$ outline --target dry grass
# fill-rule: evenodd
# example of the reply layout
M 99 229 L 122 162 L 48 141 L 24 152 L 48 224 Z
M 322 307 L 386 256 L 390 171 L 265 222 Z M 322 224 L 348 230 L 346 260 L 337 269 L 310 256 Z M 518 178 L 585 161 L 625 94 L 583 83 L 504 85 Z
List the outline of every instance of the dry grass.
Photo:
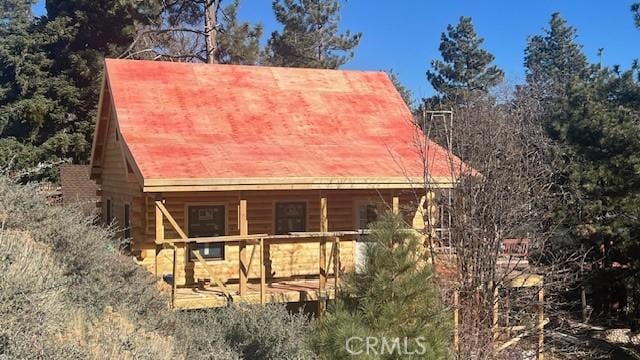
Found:
M 174 312 L 168 308 L 168 296 L 160 291 L 154 278 L 147 272 L 135 264 L 131 258 L 118 253 L 119 246 L 110 230 L 97 225 L 78 210 L 48 205 L 45 196 L 37 191 L 37 184 L 19 185 L 0 175 L 0 359 L 111 359 L 115 358 L 128 359 L 229 359 L 254 358 L 258 359 L 313 358 L 306 346 L 306 333 L 309 327 L 307 318 L 299 314 L 290 314 L 281 306 L 247 307 L 191 312 Z

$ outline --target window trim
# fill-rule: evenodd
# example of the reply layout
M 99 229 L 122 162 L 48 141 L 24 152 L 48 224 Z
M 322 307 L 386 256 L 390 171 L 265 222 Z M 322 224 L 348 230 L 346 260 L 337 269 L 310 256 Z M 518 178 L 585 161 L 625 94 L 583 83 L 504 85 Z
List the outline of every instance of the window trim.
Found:
M 305 208 L 304 221 L 305 219 L 304 230 L 302 231 L 306 232 L 309 231 L 309 223 L 310 225 L 309 216 L 309 201 L 310 200 L 306 199 L 284 198 L 282 199 L 278 199 L 273 201 L 272 207 L 273 215 L 272 217 L 273 221 L 272 230 L 272 234 L 277 235 L 277 205 L 280 203 L 304 203 Z M 320 203 L 320 199 L 318 199 L 318 204 Z
M 184 207 L 184 230 L 188 238 L 192 236 L 189 232 L 189 207 L 194 206 L 224 206 L 224 216 L 225 224 L 224 235 L 229 235 L 229 207 L 227 202 L 185 202 Z M 222 258 L 209 258 L 203 257 L 206 262 L 210 261 L 215 262 L 228 261 L 229 246 L 227 242 L 222 243 L 223 251 Z M 187 254 L 187 259 L 191 262 L 196 262 L 199 260 L 194 259 L 190 248 Z

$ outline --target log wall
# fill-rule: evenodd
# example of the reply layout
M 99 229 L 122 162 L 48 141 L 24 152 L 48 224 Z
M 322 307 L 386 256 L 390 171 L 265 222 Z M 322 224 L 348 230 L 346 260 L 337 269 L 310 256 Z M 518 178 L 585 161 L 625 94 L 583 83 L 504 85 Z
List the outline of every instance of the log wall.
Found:
M 250 191 L 165 193 L 161 196 L 167 209 L 188 236 L 187 217 L 187 206 L 210 204 L 225 205 L 227 235 L 239 235 L 238 218 L 238 208 L 240 199 L 247 199 L 247 215 L 249 234 L 275 234 L 275 203 L 281 201 L 306 202 L 306 231 L 320 231 L 320 197 L 327 197 L 329 231 L 345 231 L 357 229 L 357 213 L 359 204 L 370 202 L 385 204 L 390 208 L 393 196 L 398 196 L 405 219 L 410 223 L 414 216 L 419 196 L 410 192 L 365 190 L 310 190 L 306 191 Z M 265 250 L 267 277 L 271 279 L 310 275 L 317 275 L 319 271 L 319 245 L 317 241 L 312 242 L 301 239 L 294 239 L 267 244 Z M 167 248 L 159 252 L 155 261 L 148 258 L 154 257 L 155 221 L 147 221 L 146 231 L 144 239 L 136 244 L 146 256 L 143 262 L 148 265 L 150 271 L 157 271 L 159 276 L 172 273 L 173 250 Z M 239 250 L 237 243 L 226 243 L 225 248 L 225 260 L 210 260 L 206 262 L 219 276 L 222 281 L 238 281 Z M 201 264 L 188 261 L 184 245 L 178 245 L 176 281 L 178 285 L 192 284 L 199 279 L 209 278 Z M 341 269 L 348 271 L 353 269 L 355 257 L 355 240 L 351 238 L 341 238 L 340 249 Z M 179 239 L 178 235 L 165 218 L 165 239 Z M 154 199 L 147 200 L 146 219 L 155 219 L 155 210 Z M 258 277 L 258 259 L 254 258 L 250 272 L 250 278 Z M 330 240 L 327 246 L 327 253 L 332 249 Z M 247 254 L 253 250 L 249 244 Z

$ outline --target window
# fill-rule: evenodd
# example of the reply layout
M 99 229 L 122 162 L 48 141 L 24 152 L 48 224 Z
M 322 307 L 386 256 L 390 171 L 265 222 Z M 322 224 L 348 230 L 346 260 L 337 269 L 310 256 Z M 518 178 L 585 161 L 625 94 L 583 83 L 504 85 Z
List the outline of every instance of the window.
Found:
M 276 228 L 275 230 L 276 234 L 287 234 L 291 232 L 302 232 L 306 231 L 306 202 L 281 202 L 276 204 Z
M 124 208 L 124 235 L 125 239 L 127 239 L 131 238 L 130 219 L 130 205 L 125 203 Z
M 451 212 L 452 204 L 452 191 L 449 189 L 445 189 L 437 194 L 437 209 L 438 211 L 435 226 L 435 232 L 441 246 L 450 247 L 451 245 L 451 228 L 453 220 Z
M 375 204 L 369 203 L 362 203 L 358 208 L 358 229 L 367 229 L 370 224 L 378 220 L 378 208 Z
M 226 226 L 225 205 L 201 205 L 197 206 L 188 206 L 188 233 L 190 238 L 223 236 L 226 235 Z M 204 243 L 202 244 L 192 244 L 191 250 L 198 250 L 203 258 L 214 260 L 224 260 L 224 243 Z M 189 253 L 191 261 L 196 260 L 191 251 Z
M 106 211 L 105 222 L 106 224 L 110 224 L 112 220 L 112 214 L 111 203 L 111 199 L 107 199 L 106 202 Z

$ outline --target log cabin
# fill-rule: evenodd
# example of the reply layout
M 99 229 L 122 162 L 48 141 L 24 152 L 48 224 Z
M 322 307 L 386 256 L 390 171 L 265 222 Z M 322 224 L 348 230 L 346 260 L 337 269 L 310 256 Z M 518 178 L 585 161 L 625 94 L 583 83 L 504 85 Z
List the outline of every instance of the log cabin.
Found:
M 424 189 L 425 176 L 443 193 L 453 188 L 453 169 L 462 165 L 459 159 L 426 138 L 388 76 L 382 72 L 200 64 L 106 59 L 90 165 L 90 175 L 100 186 L 101 210 L 105 223 L 117 223 L 123 238 L 130 239 L 130 249 L 140 265 L 172 286 L 172 306 L 184 309 L 222 306 L 234 301 L 260 302 L 282 302 L 323 301 L 333 296 L 341 274 L 353 270 L 361 259 L 363 230 L 384 211 L 401 212 L 408 224 L 424 227 L 424 202 L 442 195 Z

